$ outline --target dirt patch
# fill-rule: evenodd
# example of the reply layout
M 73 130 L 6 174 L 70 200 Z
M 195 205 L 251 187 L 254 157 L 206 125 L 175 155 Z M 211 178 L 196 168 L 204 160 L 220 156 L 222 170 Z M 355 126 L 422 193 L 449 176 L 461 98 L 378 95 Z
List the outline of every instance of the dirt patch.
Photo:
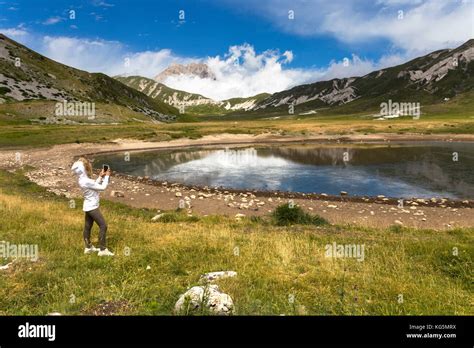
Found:
M 81 312 L 85 315 L 100 316 L 110 316 L 125 313 L 131 310 L 132 306 L 125 300 L 120 300 L 116 301 L 103 301 L 93 307 Z

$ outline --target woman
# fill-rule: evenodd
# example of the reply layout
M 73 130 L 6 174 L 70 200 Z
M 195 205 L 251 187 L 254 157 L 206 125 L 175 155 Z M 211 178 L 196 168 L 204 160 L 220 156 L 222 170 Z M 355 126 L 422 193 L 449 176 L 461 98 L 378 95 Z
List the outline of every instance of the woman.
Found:
M 114 256 L 114 254 L 106 248 L 106 240 L 107 224 L 99 209 L 99 192 L 105 190 L 108 184 L 110 175 L 111 173 L 109 168 L 107 171 L 102 170 L 97 180 L 92 180 L 92 165 L 86 158 L 82 157 L 74 163 L 71 169 L 78 177 L 78 183 L 82 190 L 84 195 L 83 211 L 85 212 L 85 224 L 83 234 L 85 245 L 84 253 L 89 254 L 98 251 L 98 256 Z M 90 239 L 91 231 L 94 221 L 98 225 L 100 230 L 99 235 L 99 249 L 94 247 L 91 243 Z

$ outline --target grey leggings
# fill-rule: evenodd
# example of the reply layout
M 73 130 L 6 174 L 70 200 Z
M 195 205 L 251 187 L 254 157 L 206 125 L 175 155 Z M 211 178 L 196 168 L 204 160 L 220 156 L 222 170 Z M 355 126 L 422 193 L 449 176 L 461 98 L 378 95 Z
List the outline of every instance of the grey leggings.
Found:
M 83 237 L 85 242 L 86 248 L 90 248 L 92 244 L 90 240 L 91 231 L 94 221 L 98 225 L 100 230 L 99 233 L 99 246 L 101 250 L 106 249 L 106 240 L 107 224 L 98 207 L 91 211 L 85 212 L 85 224 L 83 233 Z

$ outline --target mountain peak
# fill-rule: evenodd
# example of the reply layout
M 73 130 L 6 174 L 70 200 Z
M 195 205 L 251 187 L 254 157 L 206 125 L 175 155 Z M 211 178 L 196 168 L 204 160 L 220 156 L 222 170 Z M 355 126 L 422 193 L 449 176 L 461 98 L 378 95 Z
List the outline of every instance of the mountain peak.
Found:
M 195 63 L 183 64 L 173 63 L 156 76 L 155 79 L 158 82 L 164 82 L 168 77 L 173 76 L 185 75 L 192 76 L 196 76 L 202 78 L 208 78 L 215 79 L 215 76 L 206 63 Z

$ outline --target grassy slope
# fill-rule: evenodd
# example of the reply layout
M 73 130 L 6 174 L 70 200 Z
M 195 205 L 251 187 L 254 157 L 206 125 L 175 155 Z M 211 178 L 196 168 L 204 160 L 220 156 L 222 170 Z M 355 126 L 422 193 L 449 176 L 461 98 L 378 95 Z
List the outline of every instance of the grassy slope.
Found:
M 192 101 L 199 99 L 210 99 L 199 94 L 182 91 L 171 88 L 161 83 L 157 83 L 155 80 L 140 76 L 130 76 L 126 77 L 120 76 L 115 76 L 114 78 L 122 83 L 158 100 L 163 101 L 167 100 L 174 95 L 180 100 Z M 186 106 L 186 113 L 196 116 L 205 115 L 214 115 L 221 116 L 235 111 L 232 110 L 228 110 L 223 106 L 228 103 L 232 106 L 246 101 L 250 99 L 254 99 L 258 102 L 270 96 L 268 93 L 262 93 L 254 96 L 243 98 L 232 98 L 221 101 L 225 104 L 221 106 L 213 104 L 207 104 L 191 106 Z M 159 95 L 156 91 L 160 91 Z
M 51 86 L 65 92 L 69 95 L 73 96 L 80 100 L 85 100 L 94 101 L 98 103 L 111 103 L 122 106 L 127 106 L 135 110 L 146 108 L 166 114 L 177 115 L 179 110 L 164 103 L 154 100 L 102 73 L 90 73 L 64 65 L 41 55 L 14 41 L 0 34 L 0 39 L 8 51 L 11 57 L 20 57 L 22 64 L 21 68 L 17 68 L 12 65 L 11 61 L 4 60 L 0 60 L 0 73 L 17 81 L 29 81 L 34 80 L 46 85 Z M 17 103 L 21 106 L 25 103 Z
M 405 229 L 379 230 L 332 226 L 316 228 L 308 226 L 276 227 L 269 223 L 247 221 L 237 222 L 225 218 L 205 217 L 196 222 L 150 223 L 151 213 L 104 201 L 102 209 L 109 222 L 109 245 L 119 255 L 111 259 L 100 259 L 94 255 L 82 255 L 82 232 L 83 217 L 80 208 L 70 209 L 67 199 L 54 197 L 24 179 L 23 175 L 0 172 L 0 211 L 3 218 L 0 227 L 0 239 L 15 243 L 38 244 L 40 253 L 39 262 L 22 261 L 15 264 L 13 269 L 0 272 L 0 314 L 43 314 L 54 311 L 70 314 L 94 313 L 100 304 L 118 307 L 116 314 L 170 314 L 179 295 L 192 285 L 196 285 L 200 274 L 210 271 L 233 270 L 239 272 L 236 278 L 220 281 L 221 289 L 231 295 L 234 300 L 237 314 L 352 314 L 452 314 L 465 315 L 474 313 L 472 287 L 473 230 L 419 231 Z M 324 257 L 324 245 L 332 242 L 365 244 L 365 262 L 359 262 L 353 259 L 333 260 Z M 459 257 L 451 255 L 454 246 L 459 248 Z M 290 295 L 296 296 L 294 305 L 287 301 Z M 124 256 L 125 247 L 131 248 L 130 256 Z M 403 294 L 404 303 L 398 303 L 398 294 Z M 233 250 L 239 246 L 239 256 L 235 256 Z M 75 296 L 75 302 L 71 303 L 71 295 Z M 94 226 L 93 237 L 98 235 Z

